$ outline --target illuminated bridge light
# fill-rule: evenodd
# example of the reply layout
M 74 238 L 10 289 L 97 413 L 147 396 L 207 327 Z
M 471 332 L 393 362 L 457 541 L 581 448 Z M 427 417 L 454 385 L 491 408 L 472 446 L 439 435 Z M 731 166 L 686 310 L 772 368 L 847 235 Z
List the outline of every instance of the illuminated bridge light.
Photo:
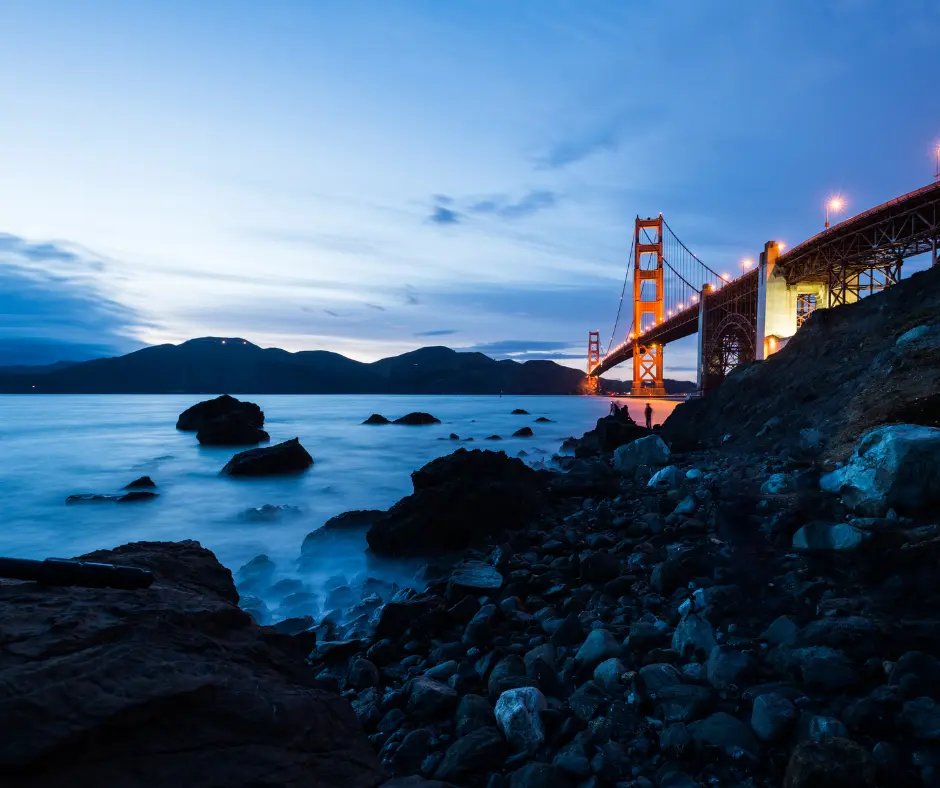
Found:
M 678 304 L 678 309 L 681 310 L 684 308 L 684 305 L 681 303 Z
M 726 273 L 725 273 L 721 275 L 721 278 L 726 282 L 730 280 L 730 275 Z
M 690 302 L 693 303 L 693 304 L 697 302 L 697 296 L 693 296 L 695 295 L 691 296 Z
M 782 252 L 786 247 L 786 244 L 778 241 L 776 244 L 778 251 Z

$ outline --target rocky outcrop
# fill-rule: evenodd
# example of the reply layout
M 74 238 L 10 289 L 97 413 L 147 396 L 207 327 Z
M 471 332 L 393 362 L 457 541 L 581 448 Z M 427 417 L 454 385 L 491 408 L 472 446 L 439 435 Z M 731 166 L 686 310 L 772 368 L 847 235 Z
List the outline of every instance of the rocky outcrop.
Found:
M 389 424 L 392 422 L 381 414 L 374 413 L 364 421 L 363 424 L 368 425 L 382 425 Z
M 531 427 L 526 426 L 521 428 L 517 430 L 513 433 L 512 437 L 533 437 L 534 433 Z
M 511 411 L 511 415 L 530 415 L 529 412 L 524 409 L 518 408 Z
M 270 447 L 251 449 L 235 455 L 224 467 L 221 472 L 223 475 L 236 476 L 258 476 L 288 474 L 302 472 L 314 464 L 314 460 L 299 442 L 298 437 Z
M 318 529 L 307 534 L 301 546 L 301 555 L 309 555 L 317 551 L 324 541 L 328 541 L 340 535 L 359 530 L 364 530 L 385 514 L 385 510 L 353 510 L 336 516 L 329 519 Z
M 576 457 L 582 458 L 605 454 L 615 451 L 618 447 L 649 435 L 650 431 L 638 425 L 630 415 L 626 406 L 622 407 L 615 406 L 616 410 L 609 415 L 598 419 L 594 429 L 586 433 L 582 438 L 567 440 L 564 448 L 574 451 Z
M 127 484 L 123 489 L 127 490 L 142 489 L 153 489 L 157 487 L 156 483 L 152 480 L 150 476 L 143 476 Z
M 83 556 L 86 560 L 145 567 L 156 575 L 151 588 L 137 591 L 79 588 L 44 588 L 32 583 L 0 583 L 0 716 L 6 722 L 0 749 L 0 782 L 9 788 L 91 788 L 105 785 L 147 788 L 223 785 L 229 788 L 321 785 L 342 788 L 374 788 L 385 779 L 347 700 L 318 688 L 297 641 L 258 627 L 237 605 L 238 598 L 230 573 L 197 543 L 139 543 Z
M 413 412 L 394 420 L 393 424 L 408 425 L 424 425 L 437 424 L 441 423 L 439 419 L 428 413 L 422 412 Z
M 470 546 L 506 528 L 522 528 L 537 516 L 544 504 L 549 475 L 529 468 L 520 460 L 498 452 L 459 449 L 451 455 L 437 459 L 412 474 L 413 493 L 400 501 L 370 528 L 367 537 L 371 549 L 382 555 L 417 555 Z
M 264 414 L 260 407 L 254 403 L 243 402 L 226 394 L 213 399 L 198 403 L 185 410 L 178 418 L 176 429 L 186 431 L 198 431 L 204 428 L 216 419 L 225 416 L 237 416 L 242 423 L 260 429 L 264 424 Z

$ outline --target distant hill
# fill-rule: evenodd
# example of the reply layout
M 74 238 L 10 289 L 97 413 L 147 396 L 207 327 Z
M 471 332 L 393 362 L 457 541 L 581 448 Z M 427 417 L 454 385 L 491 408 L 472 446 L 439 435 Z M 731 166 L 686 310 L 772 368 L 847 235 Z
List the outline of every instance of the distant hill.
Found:
M 174 345 L 168 344 L 148 347 L 123 356 L 64 365 L 0 368 L 0 393 L 172 393 L 205 394 L 224 392 L 235 394 L 489 394 L 578 394 L 585 377 L 583 372 L 548 361 L 494 360 L 480 353 L 460 352 L 444 347 L 429 347 L 370 363 L 359 362 L 328 351 L 290 352 L 275 348 L 264 349 L 240 338 L 204 337 Z M 604 391 L 629 390 L 629 383 L 603 380 Z

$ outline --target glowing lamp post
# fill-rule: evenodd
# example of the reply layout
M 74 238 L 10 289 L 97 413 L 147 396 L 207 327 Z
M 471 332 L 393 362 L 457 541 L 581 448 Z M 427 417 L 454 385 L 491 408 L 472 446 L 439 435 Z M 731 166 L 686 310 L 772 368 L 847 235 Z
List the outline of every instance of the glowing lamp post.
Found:
M 843 199 L 839 197 L 835 197 L 826 202 L 826 214 L 825 227 L 827 230 L 830 226 L 829 214 L 830 210 L 834 213 L 840 212 L 845 207 L 845 203 Z

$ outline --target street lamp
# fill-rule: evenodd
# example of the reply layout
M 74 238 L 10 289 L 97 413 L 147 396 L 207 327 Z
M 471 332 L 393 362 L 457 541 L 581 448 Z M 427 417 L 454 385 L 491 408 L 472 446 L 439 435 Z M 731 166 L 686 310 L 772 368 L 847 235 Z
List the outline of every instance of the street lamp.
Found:
M 940 143 L 936 147 L 936 164 L 935 181 L 940 183 Z
M 753 264 L 753 261 L 749 259 L 743 259 L 741 262 L 741 266 L 743 271 L 748 271 Z
M 842 210 L 845 206 L 844 200 L 840 197 L 832 197 L 826 204 L 826 216 L 825 227 L 827 230 L 830 226 L 829 215 L 830 210 L 834 213 Z

